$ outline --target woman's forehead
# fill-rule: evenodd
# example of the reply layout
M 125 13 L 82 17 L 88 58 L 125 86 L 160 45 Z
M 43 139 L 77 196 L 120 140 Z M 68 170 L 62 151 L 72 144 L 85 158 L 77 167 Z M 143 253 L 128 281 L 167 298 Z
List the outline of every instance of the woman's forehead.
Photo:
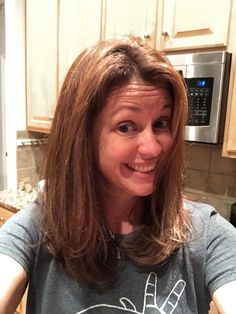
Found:
M 167 89 L 162 86 L 156 86 L 148 84 L 137 82 L 133 82 L 127 85 L 116 89 L 111 92 L 105 101 L 103 108 L 100 113 L 100 116 L 106 112 L 106 116 L 107 114 L 111 117 L 122 111 L 127 110 L 134 112 L 132 113 L 142 112 L 146 109 L 159 110 L 171 110 L 173 104 L 171 95 Z
M 129 83 L 125 85 L 116 87 L 111 90 L 108 95 L 106 99 L 106 102 L 110 100 L 112 98 L 117 98 L 140 97 L 141 94 L 144 97 L 150 97 L 154 96 L 161 91 L 167 91 L 165 92 L 169 94 L 169 90 L 165 85 L 161 83 L 153 84 L 148 83 L 141 80 L 134 80 Z

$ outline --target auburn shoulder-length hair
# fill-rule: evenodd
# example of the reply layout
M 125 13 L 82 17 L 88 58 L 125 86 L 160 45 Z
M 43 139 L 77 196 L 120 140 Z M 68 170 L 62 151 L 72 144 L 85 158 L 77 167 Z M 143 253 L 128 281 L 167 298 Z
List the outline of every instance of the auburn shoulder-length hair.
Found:
M 137 234 L 129 244 L 120 244 L 132 260 L 142 265 L 150 265 L 157 264 L 163 261 L 186 241 L 190 224 L 188 212 L 182 205 L 183 170 L 184 166 L 183 149 L 184 128 L 186 120 L 187 109 L 187 100 L 185 86 L 180 76 L 169 63 L 163 54 L 145 45 L 137 38 L 129 37 L 117 40 L 101 41 L 82 52 L 74 62 L 69 70 L 61 90 L 49 138 L 44 168 L 45 188 L 45 197 L 42 205 L 43 215 L 43 238 L 50 251 L 66 270 L 76 278 L 84 282 L 94 284 L 101 284 L 111 282 L 118 272 L 119 266 L 115 257 L 114 242 L 109 240 L 109 234 L 106 229 L 102 201 L 99 197 L 99 183 L 97 179 L 98 170 L 94 161 L 93 130 L 98 115 L 101 111 L 109 92 L 115 88 L 127 85 L 133 79 L 140 79 L 150 85 L 163 86 L 168 90 L 173 100 L 171 130 L 174 139 L 172 148 L 158 174 L 155 191 L 145 200 L 145 215 L 141 224 L 137 228 Z

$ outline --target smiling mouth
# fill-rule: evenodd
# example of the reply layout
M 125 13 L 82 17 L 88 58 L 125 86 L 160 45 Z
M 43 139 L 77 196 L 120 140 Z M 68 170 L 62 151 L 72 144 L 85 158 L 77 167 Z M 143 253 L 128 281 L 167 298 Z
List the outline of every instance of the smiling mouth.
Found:
M 137 165 L 127 164 L 127 167 L 132 170 L 135 171 L 143 173 L 149 173 L 153 171 L 155 169 L 156 165 L 156 164 L 151 165 L 147 166 L 143 166 Z

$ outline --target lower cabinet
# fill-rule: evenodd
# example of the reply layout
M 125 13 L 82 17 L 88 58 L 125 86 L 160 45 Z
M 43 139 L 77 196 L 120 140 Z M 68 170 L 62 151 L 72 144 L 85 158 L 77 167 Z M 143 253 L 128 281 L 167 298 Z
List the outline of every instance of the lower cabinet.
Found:
M 210 307 L 209 313 L 207 314 L 218 314 L 218 312 L 213 302 L 211 302 Z
M 0 206 L 0 228 L 6 221 L 6 220 L 10 218 L 14 213 L 11 211 L 5 208 Z
M 7 219 L 9 219 L 13 214 L 14 216 L 14 212 L 5 208 L 1 206 L 0 207 L 0 227 L 5 223 Z M 26 312 L 26 306 L 27 290 L 26 291 L 21 301 L 16 310 L 15 314 L 25 314 Z
M 26 307 L 27 293 L 27 289 L 21 301 L 16 310 L 15 314 L 25 314 L 26 312 Z

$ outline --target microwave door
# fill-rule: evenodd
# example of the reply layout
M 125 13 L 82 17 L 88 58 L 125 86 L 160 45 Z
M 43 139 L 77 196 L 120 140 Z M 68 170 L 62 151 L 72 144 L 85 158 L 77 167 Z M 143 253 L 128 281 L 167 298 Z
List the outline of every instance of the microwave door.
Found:
M 198 95 L 200 91 L 205 95 L 201 97 L 197 96 L 193 96 L 190 100 L 192 102 L 190 110 L 192 111 L 193 115 L 193 119 L 195 119 L 197 123 L 193 124 L 189 123 L 186 127 L 186 139 L 191 141 L 195 141 L 211 143 L 218 143 L 219 124 L 222 95 L 222 91 L 224 68 L 224 64 L 218 64 L 190 65 L 187 68 L 186 82 L 189 90 L 198 92 Z M 201 104 L 205 102 L 207 104 L 203 109 Z
M 179 72 L 180 75 L 184 78 L 186 77 L 187 73 L 187 66 L 183 65 L 175 65 L 174 67 L 177 72 Z

